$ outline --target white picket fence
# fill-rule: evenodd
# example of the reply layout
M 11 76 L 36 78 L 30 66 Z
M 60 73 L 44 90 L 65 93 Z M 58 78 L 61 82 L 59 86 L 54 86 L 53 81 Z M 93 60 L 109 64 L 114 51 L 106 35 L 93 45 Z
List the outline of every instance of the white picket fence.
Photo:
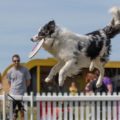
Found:
M 113 95 L 107 94 L 108 95 L 104 94 L 100 95 L 101 94 L 93 95 L 95 94 L 89 95 L 84 95 L 82 92 L 80 95 L 76 94 L 75 96 L 71 95 L 69 95 L 66 93 L 62 94 L 60 93 L 58 94 L 54 93 L 52 94 L 48 93 L 47 96 L 44 92 L 42 95 L 38 94 L 35 97 L 32 92 L 30 95 L 25 94 L 24 96 L 11 96 L 13 97 L 17 100 L 22 100 L 24 101 L 25 113 L 25 120 L 120 120 L 120 94 L 118 94 L 114 93 Z M 6 95 L 8 94 L 2 93 L 4 94 L 0 95 L 0 101 L 2 106 L 0 108 L 2 112 L 2 114 L 0 120 L 7 120 L 7 115 L 9 116 L 8 120 L 13 120 L 12 115 L 13 117 L 12 108 L 12 100 L 11 98 Z M 8 106 L 8 100 L 9 102 L 9 109 Z M 29 105 L 28 103 L 29 101 Z

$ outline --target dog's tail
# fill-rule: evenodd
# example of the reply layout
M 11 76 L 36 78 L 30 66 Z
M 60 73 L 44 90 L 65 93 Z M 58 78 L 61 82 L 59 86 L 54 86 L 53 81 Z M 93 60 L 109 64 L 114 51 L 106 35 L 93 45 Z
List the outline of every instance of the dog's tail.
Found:
M 118 7 L 112 7 L 109 11 L 112 15 L 113 16 L 112 20 L 108 26 L 104 28 L 104 30 L 108 38 L 112 38 L 116 35 L 120 33 L 120 8 Z
M 113 19 L 111 23 L 112 25 L 116 26 L 120 24 L 120 8 L 118 7 L 113 7 L 108 11 L 113 15 Z

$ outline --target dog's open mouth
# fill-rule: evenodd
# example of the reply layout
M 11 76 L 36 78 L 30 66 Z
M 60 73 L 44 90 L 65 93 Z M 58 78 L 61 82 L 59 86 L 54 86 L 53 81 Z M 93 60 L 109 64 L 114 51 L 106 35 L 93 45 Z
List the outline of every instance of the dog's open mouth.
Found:
M 39 50 L 42 46 L 42 44 L 43 44 L 45 39 L 43 39 L 39 41 L 33 48 L 31 52 L 30 52 L 28 57 L 31 58 L 36 55 Z

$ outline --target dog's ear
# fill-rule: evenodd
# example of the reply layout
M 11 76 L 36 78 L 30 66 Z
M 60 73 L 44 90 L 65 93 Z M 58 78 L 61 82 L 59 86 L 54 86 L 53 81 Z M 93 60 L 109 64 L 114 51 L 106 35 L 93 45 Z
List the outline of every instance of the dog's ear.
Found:
M 49 21 L 48 25 L 53 26 L 55 26 L 55 21 L 53 20 L 51 21 Z
M 54 20 L 53 20 L 49 22 L 47 27 L 49 31 L 49 35 L 52 35 L 50 34 L 54 33 L 55 29 L 55 25 L 56 27 L 55 22 Z

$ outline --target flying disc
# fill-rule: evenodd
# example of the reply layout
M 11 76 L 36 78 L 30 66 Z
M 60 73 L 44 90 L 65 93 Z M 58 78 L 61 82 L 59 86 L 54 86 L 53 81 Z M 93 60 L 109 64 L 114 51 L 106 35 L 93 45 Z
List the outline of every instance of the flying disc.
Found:
M 41 40 L 41 41 L 36 44 L 31 52 L 30 52 L 28 57 L 31 58 L 36 55 L 40 48 L 41 48 L 44 41 L 44 39 Z

